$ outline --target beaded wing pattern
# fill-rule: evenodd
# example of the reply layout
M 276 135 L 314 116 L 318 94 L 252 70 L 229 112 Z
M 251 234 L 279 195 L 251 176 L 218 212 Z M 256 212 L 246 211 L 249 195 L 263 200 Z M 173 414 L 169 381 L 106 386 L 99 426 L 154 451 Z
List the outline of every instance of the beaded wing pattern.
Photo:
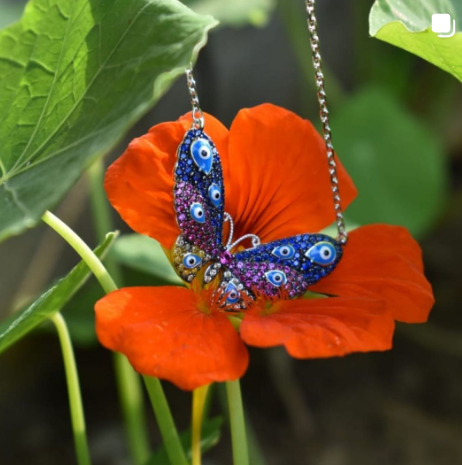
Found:
M 173 261 L 176 272 L 185 282 L 191 282 L 204 269 L 203 279 L 206 284 L 219 278 L 218 294 L 222 305 L 228 310 L 242 310 L 259 295 L 271 298 L 285 296 L 292 298 L 302 295 L 308 287 L 333 271 L 342 256 L 342 246 L 338 241 L 324 234 L 302 234 L 263 244 L 254 235 L 252 248 L 231 253 L 244 237 L 232 243 L 232 217 L 224 211 L 225 190 L 219 153 L 213 142 L 202 129 L 193 129 L 187 132 L 178 149 L 178 157 L 174 172 L 174 203 L 178 225 L 181 233 L 176 241 L 173 253 Z M 224 222 L 230 222 L 230 237 L 223 244 Z

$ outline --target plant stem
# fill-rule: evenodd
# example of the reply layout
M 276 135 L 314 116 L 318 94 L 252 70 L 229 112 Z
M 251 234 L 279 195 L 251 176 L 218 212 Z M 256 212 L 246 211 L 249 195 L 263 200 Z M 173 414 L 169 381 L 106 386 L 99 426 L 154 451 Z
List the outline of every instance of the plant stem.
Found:
M 192 443 L 191 447 L 192 453 L 192 465 L 201 465 L 201 433 L 204 413 L 204 409 L 208 391 L 209 389 L 209 385 L 205 385 L 194 390 L 193 395 L 192 422 Z
M 58 233 L 80 256 L 85 262 L 97 279 L 106 293 L 110 293 L 118 288 L 115 283 L 104 266 L 99 259 L 82 239 L 70 228 L 63 222 L 49 211 L 48 211 L 43 215 L 42 220 Z
M 122 354 L 114 353 L 113 360 L 118 389 L 120 403 L 124 420 L 131 456 L 135 465 L 144 465 L 151 454 L 148 438 L 146 420 L 144 413 L 144 402 L 142 388 L 140 379 L 127 360 Z M 104 167 L 102 159 L 98 159 L 88 170 L 94 224 L 97 236 L 100 241 L 104 239 L 106 233 L 113 229 L 110 211 L 103 185 Z M 117 262 L 110 253 L 105 262 L 109 273 L 114 279 L 116 283 L 122 283 L 122 274 Z
M 77 459 L 79 465 L 90 465 L 91 461 L 90 456 L 86 433 L 86 428 L 83 408 L 76 364 L 72 345 L 69 333 L 64 319 L 60 313 L 56 313 L 49 317 L 56 327 L 59 338 L 63 356 L 69 397 L 71 418 Z
M 152 405 L 157 421 L 171 465 L 188 465 L 188 464 L 172 415 L 159 379 L 151 377 L 144 376 L 144 379 Z
M 248 449 L 245 428 L 245 422 L 240 385 L 239 379 L 235 381 L 230 381 L 226 383 L 230 421 L 234 465 L 249 465 Z
M 154 378 L 144 378 L 150 381 L 146 382 L 153 407 L 172 465 L 188 465 L 169 407 L 159 380 Z M 93 252 L 77 234 L 54 215 L 48 211 L 43 215 L 42 219 L 68 242 L 82 258 L 98 280 L 107 294 L 118 288 L 104 266 Z M 134 388 L 134 383 L 130 386 Z M 127 401 L 127 406 L 131 404 Z
M 92 208 L 92 214 L 96 235 L 99 241 L 104 240 L 106 233 L 114 229 L 108 203 L 103 185 L 104 179 L 104 167 L 102 159 L 98 159 L 88 170 L 88 175 L 90 183 L 90 197 Z M 109 253 L 105 260 L 106 266 L 110 275 L 112 276 L 115 282 L 121 285 L 122 281 L 122 274 L 119 266 L 113 255 Z
M 119 400 L 122 410 L 130 452 L 133 462 L 137 465 L 144 465 L 150 457 L 151 452 L 148 439 L 146 420 L 144 410 L 144 403 L 142 387 L 140 378 L 133 369 L 125 356 L 119 353 L 114 353 L 113 361 L 118 388 Z

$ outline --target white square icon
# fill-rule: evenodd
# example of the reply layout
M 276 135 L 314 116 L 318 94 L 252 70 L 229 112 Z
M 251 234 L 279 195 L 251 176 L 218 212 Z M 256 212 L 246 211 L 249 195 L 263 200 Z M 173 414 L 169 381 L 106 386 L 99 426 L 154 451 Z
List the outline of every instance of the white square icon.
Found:
M 433 14 L 432 17 L 432 31 L 436 33 L 449 33 L 451 30 L 452 23 L 450 14 Z

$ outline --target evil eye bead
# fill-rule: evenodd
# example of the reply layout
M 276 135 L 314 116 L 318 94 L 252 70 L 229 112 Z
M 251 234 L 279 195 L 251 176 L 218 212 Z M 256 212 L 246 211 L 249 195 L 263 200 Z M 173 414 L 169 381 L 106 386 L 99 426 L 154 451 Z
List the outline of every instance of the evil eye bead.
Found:
M 219 185 L 214 183 L 209 187 L 208 191 L 208 195 L 210 200 L 213 204 L 214 206 L 218 207 L 221 205 L 222 199 L 222 194 L 221 189 Z
M 285 273 L 281 271 L 277 270 L 273 270 L 265 273 L 265 275 L 267 279 L 270 283 L 276 287 L 279 287 L 287 283 L 287 277 Z
M 194 221 L 198 222 L 199 223 L 204 223 L 205 221 L 205 212 L 202 205 L 199 203 L 193 203 L 190 208 L 190 214 Z
M 199 170 L 207 174 L 211 171 L 213 159 L 213 150 L 209 142 L 205 139 L 200 138 L 194 141 L 191 145 L 191 155 L 196 165 L 198 166 Z
M 327 266 L 332 265 L 335 261 L 337 257 L 337 253 L 334 245 L 328 242 L 319 242 L 310 248 L 305 254 L 311 261 L 319 265 L 323 266 Z
M 272 254 L 278 258 L 283 259 L 290 259 L 294 257 L 295 253 L 295 252 L 294 248 L 290 245 L 280 245 L 282 246 L 275 247 L 272 252 Z
M 194 268 L 198 266 L 202 263 L 202 261 L 201 257 L 197 255 L 192 253 L 189 253 L 184 256 L 183 260 L 183 264 L 186 268 L 190 269 Z
M 226 299 L 226 303 L 229 304 L 235 304 L 239 302 L 240 298 L 240 293 L 238 289 L 234 283 L 230 282 L 229 282 L 225 290 Z

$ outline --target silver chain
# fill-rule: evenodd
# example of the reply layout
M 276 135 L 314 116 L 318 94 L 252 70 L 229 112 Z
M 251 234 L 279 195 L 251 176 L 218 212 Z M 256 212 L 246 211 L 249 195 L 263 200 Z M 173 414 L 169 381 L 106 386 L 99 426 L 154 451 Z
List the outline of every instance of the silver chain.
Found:
M 329 113 L 327 107 L 324 75 L 322 71 L 322 61 L 319 46 L 320 41 L 317 30 L 317 21 L 315 13 L 315 0 L 305 0 L 306 4 L 306 10 L 308 14 L 308 28 L 310 35 L 310 42 L 312 53 L 313 65 L 315 69 L 315 79 L 320 110 L 320 116 L 326 148 L 332 192 L 333 193 L 334 207 L 338 232 L 338 240 L 344 245 L 348 239 L 341 203 L 337 173 L 337 169 L 332 141 L 332 136 L 329 121 Z
M 198 95 L 196 87 L 196 83 L 192 71 L 192 62 L 189 67 L 185 71 L 190 98 L 192 110 L 192 127 L 196 129 L 204 129 L 204 117 L 203 113 L 201 109 Z

